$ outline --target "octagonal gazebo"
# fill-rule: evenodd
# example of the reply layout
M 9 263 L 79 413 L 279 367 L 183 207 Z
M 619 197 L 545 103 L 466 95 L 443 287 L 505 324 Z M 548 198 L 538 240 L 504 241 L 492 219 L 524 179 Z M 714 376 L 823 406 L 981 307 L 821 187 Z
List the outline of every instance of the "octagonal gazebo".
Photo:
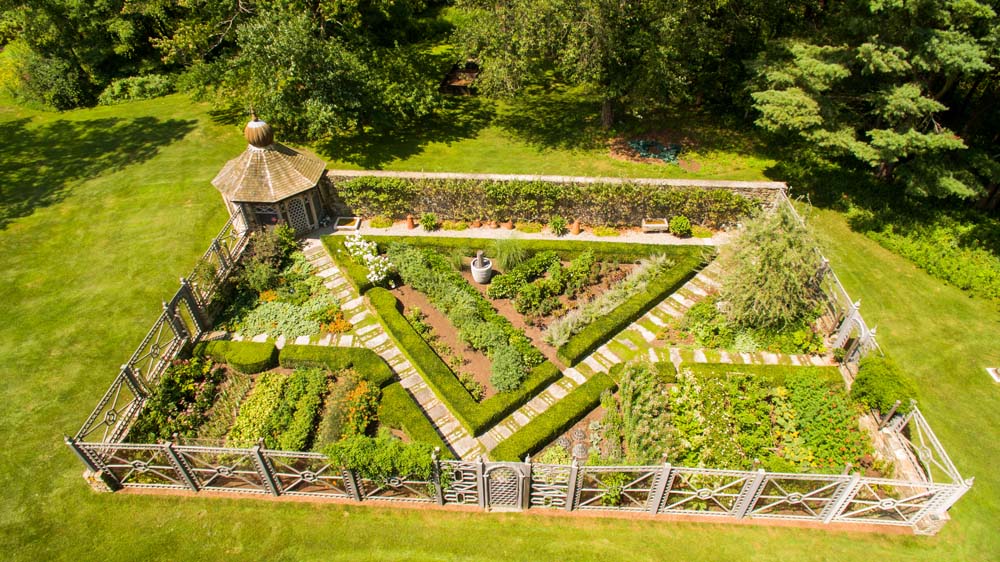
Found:
M 229 161 L 211 182 L 221 192 L 231 216 L 240 208 L 249 228 L 255 229 L 283 222 L 294 228 L 298 235 L 314 230 L 326 216 L 321 194 L 318 186 L 327 164 L 313 155 L 299 152 L 274 141 L 274 132 L 270 126 L 253 115 L 243 131 L 249 145 L 241 155 Z

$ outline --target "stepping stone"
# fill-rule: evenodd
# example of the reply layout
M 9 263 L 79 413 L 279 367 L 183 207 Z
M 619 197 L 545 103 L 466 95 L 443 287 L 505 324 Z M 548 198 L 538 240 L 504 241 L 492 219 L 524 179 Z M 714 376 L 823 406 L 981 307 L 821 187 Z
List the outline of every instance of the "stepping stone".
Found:
M 348 320 L 352 325 L 356 325 L 361 323 L 370 317 L 370 313 L 366 310 L 353 315 Z M 378 323 L 370 325 L 375 328 L 380 327 Z M 358 334 L 361 335 L 366 332 L 359 331 Z
M 649 348 L 648 353 L 650 361 L 655 363 L 660 361 L 660 360 L 659 356 L 654 348 Z
M 562 399 L 567 393 L 567 391 L 557 384 L 553 384 L 548 388 L 547 392 L 556 400 Z
M 687 298 L 679 293 L 675 293 L 670 296 L 670 299 L 674 300 L 683 306 L 685 310 L 690 308 L 694 306 L 695 302 Z
M 488 432 L 479 438 L 479 443 L 489 451 L 496 447 L 500 442 Z
M 512 416 L 514 422 L 518 424 L 521 427 L 525 426 L 529 422 L 531 418 L 530 418 L 525 414 L 519 410 L 514 412 Z
M 637 332 L 638 332 L 646 342 L 651 342 L 656 339 L 656 335 L 652 332 L 639 324 L 633 324 L 630 328 Z
M 599 372 L 604 372 L 605 368 L 592 356 L 587 356 L 583 361 L 583 363 L 596 373 Z
M 302 336 L 298 336 L 294 341 L 295 345 L 309 345 L 310 341 L 310 336 L 306 335 Z
M 286 343 L 286 336 L 282 335 L 275 339 L 275 347 L 282 350 Z
M 387 342 L 389 338 L 388 334 L 382 333 L 369 340 L 366 344 L 369 347 L 376 347 Z
M 343 309 L 348 310 L 352 310 L 362 306 L 364 302 L 363 298 L 360 296 L 347 302 L 342 306 Z
M 684 312 L 676 308 L 671 304 L 666 301 L 657 306 L 655 309 L 676 318 L 680 318 L 684 316 Z
M 458 440 L 454 445 L 456 452 L 460 457 L 464 457 L 477 448 L 478 442 L 474 440 L 470 435 Z
M 267 342 L 268 334 L 264 333 L 263 334 L 259 334 L 251 339 L 251 341 L 259 343 Z
M 617 364 L 623 361 L 613 352 L 608 348 L 607 344 L 606 344 L 597 350 L 598 355 L 612 362 L 612 364 Z
M 335 295 L 335 298 L 340 299 L 338 300 L 344 301 L 350 298 L 353 294 L 352 289 L 348 288 Z
M 709 295 L 706 291 L 696 284 L 692 283 L 688 283 L 683 287 L 685 288 L 695 295 L 699 297 L 705 297 Z
M 343 335 L 339 338 L 338 345 L 340 347 L 352 347 L 354 340 L 354 336 L 347 334 L 349 335 Z
M 792 365 L 799 366 L 802 364 L 800 358 L 800 356 L 796 355 L 790 355 L 790 360 L 792 364 Z
M 441 433 L 446 435 L 452 433 L 460 427 L 460 423 L 456 420 L 452 420 L 445 423 L 439 426 L 438 429 Z
M 679 365 L 682 363 L 682 359 L 680 349 L 676 348 L 670 348 L 670 358 L 671 362 L 675 365 Z
M 777 354 L 772 353 L 768 352 L 761 352 L 762 359 L 764 364 L 769 365 L 777 365 L 779 361 Z
M 380 324 L 371 324 L 360 329 L 356 332 L 358 336 L 362 336 L 380 328 Z M 356 323 L 352 321 L 352 324 Z
M 615 342 L 622 345 L 627 348 L 631 351 L 635 351 L 639 348 L 632 340 L 623 336 L 618 339 L 614 339 Z
M 825 359 L 821 356 L 820 356 L 815 355 L 810 357 L 810 360 L 813 365 L 818 366 L 824 366 L 827 364 L 826 363 Z
M 423 381 L 419 374 L 414 374 L 401 379 L 400 383 L 404 388 L 411 389 L 424 382 Z
M 646 314 L 643 318 L 651 322 L 657 326 L 662 327 L 666 326 L 666 322 L 661 319 L 655 314 Z
M 331 345 L 331 341 L 333 336 L 329 333 L 327 333 L 319 340 L 318 344 L 321 346 L 329 346 Z
M 732 363 L 732 360 L 728 352 L 724 351 L 725 350 L 720 350 L 719 355 L 720 353 L 720 357 L 719 362 L 722 363 Z
M 563 374 L 571 379 L 578 384 L 582 384 L 588 379 L 574 368 L 568 368 Z
M 699 363 L 707 363 L 708 361 L 704 350 L 700 349 L 693 350 L 694 362 Z
M 317 276 L 325 279 L 336 275 L 340 272 L 334 269 L 330 268 L 319 272 L 316 274 Z
M 394 346 L 382 354 L 382 357 L 387 360 L 389 360 L 401 355 L 401 350 L 397 347 Z
M 232 341 L 242 341 L 244 340 L 244 336 L 242 334 L 238 333 L 234 333 L 231 338 Z
M 751 364 L 755 361 L 753 361 L 753 356 L 749 353 L 742 353 L 738 354 L 740 355 L 743 364 Z

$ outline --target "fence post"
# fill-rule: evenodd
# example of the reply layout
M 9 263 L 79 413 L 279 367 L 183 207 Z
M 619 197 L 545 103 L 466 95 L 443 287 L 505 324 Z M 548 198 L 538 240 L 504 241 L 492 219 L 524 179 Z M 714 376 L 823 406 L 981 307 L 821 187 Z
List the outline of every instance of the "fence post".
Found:
M 193 492 L 198 492 L 199 490 L 195 480 L 188 470 L 186 465 L 174 447 L 173 443 L 169 441 L 165 443 L 164 448 L 165 453 L 168 459 L 174 466 L 185 482 Z
M 73 438 L 64 435 L 64 442 L 71 449 L 90 471 L 95 472 L 99 472 L 101 469 L 81 448 L 75 438 Z
M 653 514 L 657 514 L 665 496 L 670 484 L 672 466 L 669 462 L 662 465 L 659 478 L 656 483 L 650 499 L 649 511 Z
M 203 332 L 211 327 L 204 310 L 203 310 L 195 293 L 189 282 L 186 278 L 180 277 L 181 292 L 181 296 L 188 304 L 189 308 L 192 313 L 192 318 L 199 332 Z M 206 305 L 208 304 L 206 296 Z
M 565 505 L 565 511 L 571 511 L 575 509 L 579 475 L 579 469 L 577 461 L 574 457 L 571 463 L 567 489 L 567 495 Z
M 484 462 L 482 457 L 480 456 L 475 464 L 476 468 L 477 484 L 479 507 L 485 510 L 488 508 L 488 504 L 486 495 L 487 493 L 487 488 L 485 480 Z
M 861 303 L 860 299 L 850 305 L 838 329 L 836 337 L 833 344 L 833 348 L 841 348 L 846 343 L 853 328 Z
M 102 466 L 82 448 L 76 439 L 64 435 L 64 441 L 83 463 L 93 475 L 94 479 L 99 480 L 104 486 L 103 488 L 91 482 L 91 486 L 99 491 L 116 491 L 122 488 L 122 484 L 113 473 Z
M 342 472 L 342 476 L 347 490 L 355 501 L 362 502 L 362 497 L 359 485 L 355 473 L 351 470 L 343 467 Z
M 275 480 L 267 460 L 263 455 L 261 450 L 261 446 L 258 444 L 251 449 L 252 456 L 259 473 L 265 486 L 272 495 L 276 496 L 280 496 L 280 490 Z
M 766 472 L 762 469 L 758 469 L 754 475 L 748 479 L 733 510 L 733 515 L 737 518 L 743 519 L 752 506 L 766 479 Z
M 821 514 L 824 525 L 830 523 L 843 509 L 854 496 L 860 486 L 861 477 L 859 473 L 855 473 L 847 480 L 843 484 L 841 488 L 827 507 L 827 511 Z
M 163 301 L 162 305 L 165 317 L 175 335 L 176 338 L 182 340 L 189 339 L 191 336 L 184 325 L 176 316 L 176 308 L 171 306 L 167 303 Z
M 120 371 L 127 384 L 138 397 L 145 399 L 148 395 L 148 391 L 144 382 L 137 377 L 135 372 L 129 364 L 123 364 L 120 369 Z
M 526 510 L 530 508 L 530 502 L 532 478 L 532 466 L 530 461 L 530 457 L 526 456 L 525 461 L 522 465 L 522 470 L 520 475 L 521 483 L 521 509 Z
M 441 447 L 435 447 L 432 453 L 432 478 L 435 490 L 435 499 L 438 505 L 444 505 L 443 487 L 441 481 L 441 464 L 438 455 Z

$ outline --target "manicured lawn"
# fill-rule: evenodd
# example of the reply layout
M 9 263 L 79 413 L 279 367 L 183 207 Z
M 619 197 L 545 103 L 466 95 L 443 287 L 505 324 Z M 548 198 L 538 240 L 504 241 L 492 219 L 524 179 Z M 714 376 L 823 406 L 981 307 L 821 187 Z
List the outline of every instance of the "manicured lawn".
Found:
M 458 513 L 204 498 L 143 497 L 92 493 L 80 477 L 82 465 L 61 442 L 62 434 L 75 432 L 159 311 L 160 301 L 169 296 L 226 218 L 221 199 L 209 182 L 221 166 L 245 147 L 238 129 L 213 122 L 206 107 L 176 96 L 155 101 L 57 114 L 37 114 L 0 105 L 0 124 L 5 144 L 0 164 L 3 216 L 10 221 L 0 233 L 0 291 L 5 313 L 0 329 L 0 391 L 5 400 L 0 419 L 0 558 L 19 560 L 496 560 L 660 560 L 664 559 L 859 560 L 985 560 L 997 558 L 998 478 L 989 471 L 997 457 L 998 390 L 981 368 L 999 363 L 1000 312 L 934 280 L 860 235 L 851 234 L 840 215 L 823 212 L 815 220 L 834 264 L 870 322 L 879 324 L 880 340 L 922 383 L 922 407 L 963 473 L 978 476 L 974 489 L 952 512 L 955 518 L 938 537 L 882 536 L 809 530 L 502 514 Z M 456 171 L 490 171 L 604 173 L 593 167 L 571 168 L 578 157 L 556 146 L 527 160 L 528 148 L 471 154 L 464 140 L 436 153 L 437 164 Z M 420 170 L 418 152 L 392 166 Z M 633 168 L 631 174 L 648 175 L 645 168 Z

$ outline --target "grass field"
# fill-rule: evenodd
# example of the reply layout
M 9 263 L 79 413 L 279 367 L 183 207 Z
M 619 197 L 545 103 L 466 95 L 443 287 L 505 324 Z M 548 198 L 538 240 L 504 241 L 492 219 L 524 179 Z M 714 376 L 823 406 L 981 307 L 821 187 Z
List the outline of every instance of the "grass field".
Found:
M 840 215 L 825 211 L 812 217 L 832 261 L 870 322 L 878 324 L 880 341 L 921 383 L 922 407 L 962 472 L 977 477 L 974 488 L 952 512 L 954 519 L 938 537 L 887 536 L 794 529 L 600 519 L 569 519 L 536 515 L 460 513 L 243 500 L 93 494 L 81 479 L 82 465 L 62 443 L 62 434 L 75 432 L 155 317 L 161 304 L 226 219 L 221 199 L 209 182 L 221 166 L 245 147 L 238 128 L 213 122 L 207 107 L 175 95 L 160 100 L 55 114 L 17 110 L 0 101 L 0 125 L 5 144 L 0 162 L 3 222 L 0 226 L 0 293 L 6 315 L 0 326 L 0 391 L 5 400 L 0 421 L 0 558 L 18 560 L 629 560 L 989 560 L 998 558 L 999 478 L 991 472 L 997 458 L 998 390 L 981 368 L 1000 363 L 1000 312 L 935 280 L 848 228 Z M 458 171 L 503 171 L 594 174 L 615 165 L 595 152 L 584 158 L 563 146 L 537 146 L 491 125 L 450 144 L 428 141 L 420 150 L 384 163 L 397 169 L 439 166 Z M 741 169 L 761 169 L 738 154 L 719 152 L 719 160 Z M 650 176 L 642 166 L 621 172 Z

